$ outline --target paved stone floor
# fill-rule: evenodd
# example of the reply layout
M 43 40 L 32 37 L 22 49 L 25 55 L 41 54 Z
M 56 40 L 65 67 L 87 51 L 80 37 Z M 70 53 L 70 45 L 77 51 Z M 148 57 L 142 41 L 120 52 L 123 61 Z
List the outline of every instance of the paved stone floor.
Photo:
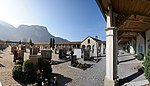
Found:
M 127 82 L 123 84 L 125 84 L 130 82 L 134 82 L 138 81 L 145 80 L 144 73 L 144 71 L 139 71 L 135 69 L 137 66 L 143 66 L 141 61 L 139 61 L 136 59 L 135 59 L 134 55 L 128 54 L 124 54 L 126 55 L 120 55 L 118 58 L 119 62 L 120 62 L 118 66 L 118 71 L 119 79 L 121 79 L 125 82 Z
M 70 61 L 68 62 L 56 65 L 53 66 L 53 73 L 61 74 L 63 76 L 62 79 L 66 79 L 67 80 L 63 82 L 60 80 L 62 82 L 59 82 L 59 86 L 65 86 L 63 85 L 72 86 L 102 86 L 104 85 L 103 81 L 105 74 L 105 57 L 101 57 L 103 58 L 97 63 L 88 61 L 84 61 L 84 62 L 81 60 L 79 60 L 79 62 L 84 63 L 90 64 L 92 65 L 91 68 L 89 68 L 85 70 L 83 70 L 76 68 L 70 66 Z M 61 79 L 60 77 L 59 79 Z M 67 81 L 69 82 L 66 82 Z

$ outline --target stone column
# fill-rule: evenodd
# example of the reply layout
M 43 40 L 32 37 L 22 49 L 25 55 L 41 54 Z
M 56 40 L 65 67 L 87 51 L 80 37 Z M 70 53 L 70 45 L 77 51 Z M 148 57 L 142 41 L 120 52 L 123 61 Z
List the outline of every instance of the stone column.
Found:
M 131 54 L 135 54 L 135 50 L 134 45 L 135 47 L 135 41 L 132 39 L 130 43 L 130 52 Z
M 102 42 L 101 47 L 101 54 L 103 57 L 104 53 L 104 44 Z
M 115 84 L 115 80 L 117 79 L 117 55 L 118 51 L 117 46 L 117 31 L 115 27 L 107 27 L 106 32 L 106 74 L 104 84 L 104 86 L 115 86 L 116 82 Z

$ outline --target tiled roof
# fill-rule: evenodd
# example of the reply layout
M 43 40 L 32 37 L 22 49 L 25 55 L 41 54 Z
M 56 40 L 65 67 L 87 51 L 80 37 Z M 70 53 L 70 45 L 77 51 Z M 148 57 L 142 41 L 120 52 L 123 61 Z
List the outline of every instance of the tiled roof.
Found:
M 81 42 L 55 42 L 55 44 L 81 44 Z M 44 43 L 33 43 L 36 44 L 50 44 L 50 42 L 46 42 Z

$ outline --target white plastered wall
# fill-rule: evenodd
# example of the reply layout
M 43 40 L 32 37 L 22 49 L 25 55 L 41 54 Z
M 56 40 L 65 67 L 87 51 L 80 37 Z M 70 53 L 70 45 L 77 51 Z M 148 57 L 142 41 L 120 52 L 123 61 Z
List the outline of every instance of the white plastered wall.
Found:
M 147 31 L 146 32 L 146 53 L 149 48 L 150 50 L 150 30 L 149 30 Z
M 136 51 L 137 55 L 139 53 L 145 54 L 145 48 L 144 50 L 145 46 L 144 39 L 140 34 L 137 36 L 136 45 Z

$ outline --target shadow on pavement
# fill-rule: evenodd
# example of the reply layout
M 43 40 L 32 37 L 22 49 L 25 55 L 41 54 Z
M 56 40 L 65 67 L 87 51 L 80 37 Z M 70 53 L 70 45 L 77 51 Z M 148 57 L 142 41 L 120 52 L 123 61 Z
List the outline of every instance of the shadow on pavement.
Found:
M 20 84 L 22 86 L 28 86 L 26 84 L 16 79 L 13 79 Z
M 0 67 L 5 67 L 5 66 L 0 63 Z
M 130 56 L 134 54 L 122 54 L 117 57 L 119 57 L 126 56 Z
M 57 65 L 63 63 L 71 61 L 69 60 L 56 61 L 53 60 L 52 63 L 52 65 Z
M 119 86 L 120 86 L 131 81 L 135 79 L 144 73 L 144 68 L 143 67 L 139 69 L 138 72 L 135 73 L 129 76 L 122 79 L 119 79 Z
M 63 75 L 56 73 L 52 73 L 53 78 L 54 76 L 57 77 L 57 86 L 66 86 L 64 85 L 72 81 L 72 79 L 64 76 L 65 75 Z
M 122 60 L 124 61 L 119 61 L 118 63 L 128 62 L 129 61 L 137 59 L 135 58 L 130 58 L 132 59 Z

